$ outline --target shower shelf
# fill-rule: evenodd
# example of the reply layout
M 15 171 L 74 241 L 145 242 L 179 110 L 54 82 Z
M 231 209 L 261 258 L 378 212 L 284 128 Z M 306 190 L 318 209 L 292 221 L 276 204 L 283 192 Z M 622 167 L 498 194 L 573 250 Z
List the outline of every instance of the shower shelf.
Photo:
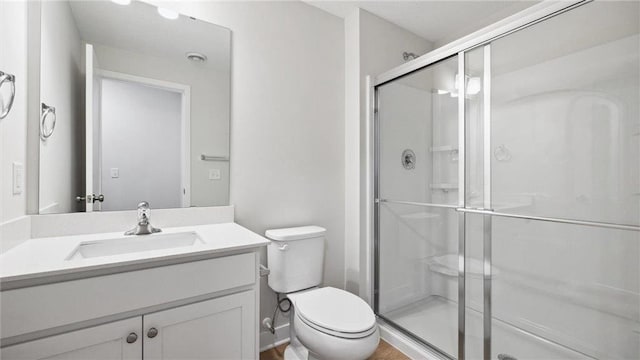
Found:
M 433 152 L 444 152 L 457 151 L 458 149 L 458 147 L 454 145 L 441 145 L 443 146 L 438 146 L 430 147 L 430 151 Z
M 456 190 L 458 189 L 458 185 L 457 184 L 449 183 L 436 183 L 434 184 L 430 184 L 429 187 L 433 190 Z
M 424 261 L 428 266 L 431 271 L 444 275 L 454 277 L 458 277 L 458 254 L 443 254 L 445 255 L 434 256 L 424 259 Z M 481 260 L 471 258 L 467 258 L 466 263 L 466 274 L 475 278 L 483 278 L 483 264 Z M 494 266 L 492 269 L 491 279 L 495 277 L 501 272 Z

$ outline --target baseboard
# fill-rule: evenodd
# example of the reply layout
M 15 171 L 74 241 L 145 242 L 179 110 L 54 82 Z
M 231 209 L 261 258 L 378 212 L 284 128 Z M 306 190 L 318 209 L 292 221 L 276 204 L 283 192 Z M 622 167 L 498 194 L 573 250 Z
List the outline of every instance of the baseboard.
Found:
M 408 337 L 384 322 L 383 320 L 379 319 L 378 322 L 381 338 L 407 356 L 412 359 L 441 360 L 447 359 L 435 352 L 430 350 L 423 345 Z
M 273 334 L 269 331 L 265 330 L 260 332 L 260 352 L 267 350 L 280 345 L 289 341 L 289 323 L 275 327 L 275 334 Z

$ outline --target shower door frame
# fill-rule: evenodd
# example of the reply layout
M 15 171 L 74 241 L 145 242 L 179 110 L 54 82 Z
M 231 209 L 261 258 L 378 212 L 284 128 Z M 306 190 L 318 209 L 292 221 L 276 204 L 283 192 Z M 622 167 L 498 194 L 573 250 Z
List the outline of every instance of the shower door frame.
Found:
M 367 77 L 367 169 L 366 204 L 367 211 L 365 215 L 368 249 L 369 253 L 365 262 L 369 280 L 365 294 L 369 298 L 378 317 L 402 333 L 435 351 L 439 355 L 446 359 L 452 357 L 423 339 L 419 338 L 379 314 L 379 276 L 380 272 L 379 255 L 379 207 L 382 202 L 428 207 L 440 207 L 454 209 L 458 215 L 458 358 L 465 360 L 465 259 L 465 218 L 467 213 L 483 215 L 483 301 L 484 305 L 483 320 L 483 359 L 489 360 L 491 356 L 491 328 L 492 324 L 491 309 L 491 223 L 494 216 L 543 221 L 633 231 L 640 231 L 640 226 L 503 213 L 493 211 L 491 201 L 491 154 L 490 150 L 491 96 L 491 42 L 555 16 L 596 0 L 575 0 L 568 2 L 543 2 L 474 33 L 435 50 L 373 78 Z M 465 114 L 465 82 L 463 76 L 459 76 L 458 117 L 458 134 L 459 158 L 458 171 L 459 193 L 457 206 L 381 199 L 379 195 L 379 159 L 380 137 L 378 113 L 378 87 L 428 67 L 440 61 L 456 56 L 458 60 L 458 73 L 465 74 L 465 53 L 484 46 L 483 117 L 483 180 L 484 200 L 481 208 L 470 208 L 465 202 L 466 178 L 465 145 L 466 141 Z

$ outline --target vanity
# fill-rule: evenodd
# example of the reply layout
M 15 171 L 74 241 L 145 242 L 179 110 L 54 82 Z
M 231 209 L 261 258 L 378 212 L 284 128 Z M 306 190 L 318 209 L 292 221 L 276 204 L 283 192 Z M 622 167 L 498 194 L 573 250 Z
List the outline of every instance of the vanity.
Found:
M 33 238 L 0 255 L 1 341 L 0 357 L 4 359 L 75 358 L 98 359 L 179 359 L 196 358 L 219 359 L 253 359 L 258 357 L 259 270 L 258 251 L 269 241 L 235 223 L 166 228 L 160 233 L 150 235 L 126 236 L 119 232 L 40 238 Z

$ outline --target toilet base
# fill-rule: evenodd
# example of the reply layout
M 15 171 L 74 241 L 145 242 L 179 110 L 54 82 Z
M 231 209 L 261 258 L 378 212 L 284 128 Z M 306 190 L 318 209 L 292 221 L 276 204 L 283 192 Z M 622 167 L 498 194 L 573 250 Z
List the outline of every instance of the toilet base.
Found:
M 318 359 L 312 355 L 306 347 L 303 346 L 300 342 L 296 339 L 286 347 L 284 353 L 284 360 L 316 360 Z

